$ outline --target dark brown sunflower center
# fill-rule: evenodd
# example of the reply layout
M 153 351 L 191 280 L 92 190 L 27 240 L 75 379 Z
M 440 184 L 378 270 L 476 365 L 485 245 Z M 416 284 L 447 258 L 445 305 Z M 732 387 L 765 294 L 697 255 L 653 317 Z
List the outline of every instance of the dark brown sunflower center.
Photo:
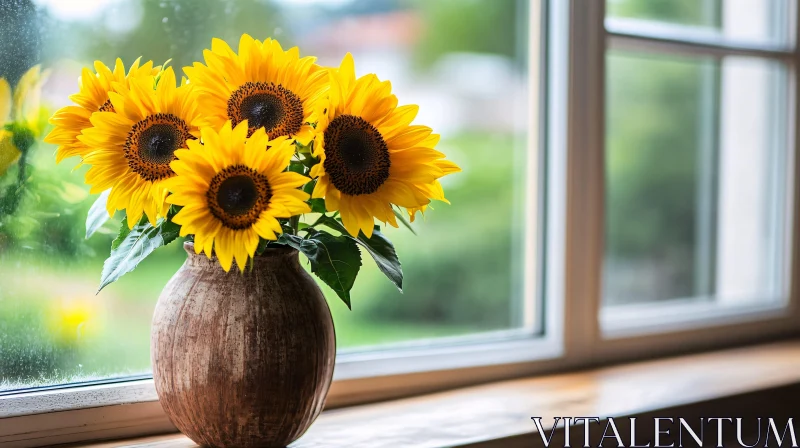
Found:
M 341 115 L 330 122 L 324 133 L 325 161 L 323 165 L 326 173 L 330 176 L 332 184 L 341 192 L 352 196 L 373 193 L 389 178 L 390 159 L 387 146 L 380 132 L 372 125 L 362 118 L 350 115 Z
M 234 126 L 245 120 L 248 120 L 249 136 L 260 128 L 264 128 L 271 139 L 281 136 L 289 136 L 297 133 L 302 126 L 304 117 L 302 100 L 291 91 L 278 84 L 259 82 L 249 82 L 244 84 L 230 95 L 227 106 L 227 113 Z
M 213 177 L 206 195 L 209 208 L 212 214 L 225 226 L 231 229 L 240 230 L 249 228 L 258 220 L 261 213 L 268 208 L 272 195 L 271 187 L 267 178 L 253 169 L 243 165 L 234 165 L 224 169 Z
M 102 112 L 115 112 L 114 106 L 113 105 L 110 99 L 108 99 L 100 106 L 99 111 Z
M 130 168 L 145 180 L 154 181 L 171 177 L 174 173 L 168 164 L 175 159 L 174 152 L 178 149 L 186 147 L 186 141 L 195 137 L 191 135 L 189 127 L 182 119 L 170 114 L 159 113 L 149 116 L 133 125 L 124 145 L 124 152 Z

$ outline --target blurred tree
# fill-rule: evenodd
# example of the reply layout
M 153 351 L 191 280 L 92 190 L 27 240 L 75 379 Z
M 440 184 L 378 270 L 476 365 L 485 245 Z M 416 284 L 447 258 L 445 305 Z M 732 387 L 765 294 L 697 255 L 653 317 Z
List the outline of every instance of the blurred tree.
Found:
M 612 244 L 611 248 L 633 256 L 653 255 L 654 244 L 662 247 L 677 243 L 692 244 L 694 206 L 700 135 L 700 106 L 702 65 L 690 62 L 633 57 L 627 55 L 613 55 L 608 58 L 607 159 L 609 194 L 612 198 L 608 230 Z
M 658 300 L 712 293 L 714 291 L 697 291 L 695 285 L 700 267 L 695 255 L 699 245 L 710 243 L 699 239 L 698 217 L 703 213 L 712 214 L 714 210 L 699 210 L 701 187 L 699 182 L 701 155 L 715 148 L 703 146 L 703 135 L 715 133 L 710 110 L 702 108 L 702 100 L 719 78 L 718 67 L 710 61 L 619 52 L 608 56 L 606 69 L 606 272 L 605 286 L 606 300 L 616 302 Z M 719 26 L 721 0 L 608 0 L 606 13 L 610 16 L 650 19 L 697 25 Z M 655 270 L 655 278 L 634 284 L 628 282 L 644 264 Z
M 502 54 L 514 59 L 520 52 L 520 46 L 525 46 L 525 40 L 520 38 L 520 27 L 508 26 L 517 23 L 525 3 L 518 0 L 417 0 L 416 4 L 425 20 L 424 33 L 415 50 L 417 61 L 425 65 L 433 64 L 442 54 L 454 52 L 469 52 Z
M 210 47 L 212 36 L 225 40 L 236 50 L 241 34 L 247 33 L 258 39 L 270 38 L 282 20 L 277 9 L 268 2 L 257 0 L 239 0 L 235 2 L 224 0 L 139 0 L 138 6 L 141 17 L 139 24 L 129 32 L 118 33 L 93 23 L 80 25 L 80 32 L 95 38 L 82 40 L 95 43 L 86 52 L 109 64 L 118 56 L 127 64 L 138 57 L 160 63 L 172 58 L 171 65 L 178 69 L 202 59 L 202 50 Z M 136 3 L 128 2 L 127 7 L 131 8 Z
M 377 321 L 403 321 L 411 323 L 434 325 L 456 325 L 473 328 L 476 332 L 507 328 L 513 325 L 519 325 L 518 319 L 511 317 L 512 301 L 518 297 L 511 288 L 510 272 L 517 268 L 512 264 L 510 232 L 497 232 L 492 239 L 475 239 L 473 243 L 457 249 L 441 250 L 433 257 L 411 256 L 404 259 L 405 286 L 402 294 L 384 282 L 376 285 L 370 292 L 380 300 L 365 300 L 365 315 Z

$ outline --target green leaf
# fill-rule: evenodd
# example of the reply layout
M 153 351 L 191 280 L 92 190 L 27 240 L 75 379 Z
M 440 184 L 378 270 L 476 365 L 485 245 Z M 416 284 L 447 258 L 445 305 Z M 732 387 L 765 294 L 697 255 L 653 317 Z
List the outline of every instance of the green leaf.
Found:
M 303 191 L 310 195 L 312 194 L 317 182 L 316 180 L 312 180 L 308 182 L 303 186 Z
M 113 246 L 109 258 L 105 261 L 101 277 L 101 283 L 98 289 L 98 293 L 105 287 L 135 269 L 137 265 L 155 250 L 172 242 L 179 236 L 180 226 L 162 218 L 157 223 L 155 227 L 148 222 L 140 222 L 123 237 L 119 243 Z
M 296 249 L 304 254 L 311 264 L 311 271 L 332 289 L 336 292 L 342 301 L 351 309 L 351 302 L 350 293 L 361 266 L 361 254 L 354 240 L 343 236 L 336 237 L 326 232 L 312 231 L 305 239 L 295 235 L 283 234 L 278 241 Z
M 278 237 L 277 242 L 291 247 L 301 252 L 304 252 L 301 248 L 304 241 L 302 237 L 292 234 L 284 233 Z
M 86 239 L 90 238 L 94 233 L 110 219 L 106 206 L 107 200 L 111 190 L 106 190 L 105 192 L 101 193 L 88 212 L 86 223 Z
M 282 233 L 294 234 L 294 230 L 289 219 L 279 219 L 279 225 L 280 223 L 282 229 Z
M 122 220 L 119 232 L 116 238 L 112 242 L 111 246 L 111 250 L 114 251 L 125 239 L 131 231 L 129 228 L 127 221 L 127 215 Z
M 312 213 L 323 213 L 323 214 L 327 212 L 325 203 L 324 199 L 320 198 L 309 199 L 310 208 Z
M 367 250 L 373 258 L 380 271 L 402 292 L 403 288 L 403 275 L 401 263 L 394 247 L 390 240 L 381 233 L 378 226 L 375 226 L 372 237 L 368 239 L 362 232 L 355 241 Z M 347 238 L 352 238 L 348 234 Z
M 304 252 L 311 262 L 311 271 L 334 290 L 347 306 L 351 309 L 350 293 L 361 266 L 361 256 L 359 248 L 352 239 L 342 236 L 336 237 L 325 232 L 316 232 L 305 241 L 312 241 L 315 250 L 310 251 L 307 244 L 302 245 Z
M 394 247 L 390 240 L 380 232 L 380 227 L 376 225 L 371 238 L 367 238 L 362 231 L 357 238 L 353 238 L 339 221 L 332 218 L 328 218 L 322 222 L 340 233 L 344 236 L 353 240 L 366 249 L 373 258 L 380 271 L 402 292 L 402 288 L 403 276 L 401 264 Z
M 313 149 L 313 141 L 311 141 L 308 145 L 304 145 L 299 142 L 300 141 L 295 141 L 296 148 L 298 154 L 305 155 L 309 155 L 312 153 Z
M 306 167 L 302 162 L 292 160 L 290 162 L 288 170 L 292 172 L 303 174 L 305 173 Z
M 403 213 L 399 210 L 393 208 L 393 211 L 395 215 L 402 224 L 415 235 L 417 235 L 416 231 L 413 229 L 411 225 L 407 220 Z

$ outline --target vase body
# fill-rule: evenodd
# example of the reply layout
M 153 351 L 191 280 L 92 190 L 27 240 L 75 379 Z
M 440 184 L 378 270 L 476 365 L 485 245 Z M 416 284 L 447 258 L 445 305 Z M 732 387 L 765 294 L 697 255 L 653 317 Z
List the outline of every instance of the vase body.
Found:
M 235 264 L 226 274 L 215 259 L 210 260 L 204 255 L 195 255 L 192 243 L 185 243 L 188 259 L 166 286 L 158 300 L 152 323 L 151 356 L 155 386 L 164 411 L 179 430 L 198 444 L 211 447 L 283 447 L 300 437 L 320 413 L 332 379 L 335 357 L 335 335 L 330 311 L 321 290 L 299 263 L 297 251 L 290 249 L 270 249 L 253 260 L 253 267 L 241 274 Z

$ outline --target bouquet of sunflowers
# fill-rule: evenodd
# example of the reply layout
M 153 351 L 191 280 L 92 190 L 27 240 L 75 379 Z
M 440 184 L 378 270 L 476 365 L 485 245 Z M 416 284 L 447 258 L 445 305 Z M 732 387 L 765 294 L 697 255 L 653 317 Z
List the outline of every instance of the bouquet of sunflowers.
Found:
M 88 168 L 85 179 L 93 194 L 100 194 L 87 219 L 87 238 L 118 210 L 125 213 L 123 224 L 104 265 L 100 289 L 124 275 L 156 249 L 182 236 L 193 240 L 195 251 L 218 259 L 223 270 L 229 271 L 234 263 L 243 272 L 249 261 L 269 247 L 290 246 L 307 256 L 312 271 L 350 307 L 350 292 L 361 265 L 361 249 L 372 255 L 380 270 L 402 291 L 402 270 L 395 249 L 374 221 L 398 227 L 426 210 L 432 200 L 446 201 L 439 179 L 460 169 L 434 148 L 440 138 L 428 127 L 411 124 L 419 110 L 416 105 L 399 106 L 388 81 L 380 81 L 374 73 L 356 78 L 353 57 L 347 53 L 339 67 L 321 67 L 313 57 L 300 57 L 297 47 L 284 51 L 276 40 L 259 41 L 243 34 L 236 53 L 225 41 L 214 39 L 210 50 L 204 50 L 204 62 L 186 68 L 180 84 L 172 68 L 136 61 L 127 70 L 119 59 L 113 70 L 98 62 L 82 71 L 79 93 L 70 97 L 76 105 L 62 108 L 50 120 L 55 127 L 44 141 L 58 145 L 57 161 L 77 155 Z

